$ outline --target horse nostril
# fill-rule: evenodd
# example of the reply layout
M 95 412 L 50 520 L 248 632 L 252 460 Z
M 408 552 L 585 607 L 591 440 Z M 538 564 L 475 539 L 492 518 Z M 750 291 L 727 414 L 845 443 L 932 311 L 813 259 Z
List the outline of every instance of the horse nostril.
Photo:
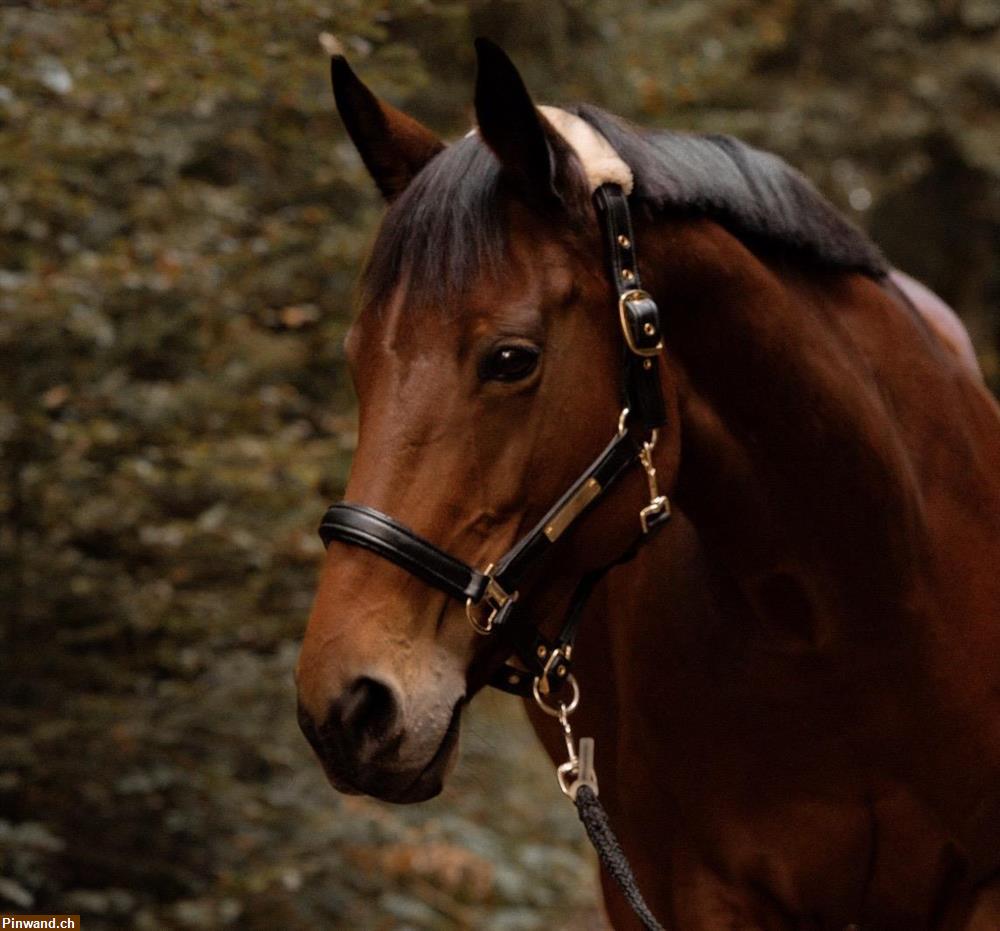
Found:
M 349 739 L 359 741 L 363 738 L 382 738 L 390 731 L 397 717 L 397 705 L 395 697 L 390 688 L 383 683 L 369 677 L 359 677 L 345 691 L 342 697 L 331 710 L 331 722 L 339 716 L 341 726 Z
M 319 751 L 320 747 L 320 739 L 318 729 L 313 719 L 303 706 L 300 701 L 297 708 L 297 717 L 299 726 L 301 731 L 309 743 L 315 750 Z

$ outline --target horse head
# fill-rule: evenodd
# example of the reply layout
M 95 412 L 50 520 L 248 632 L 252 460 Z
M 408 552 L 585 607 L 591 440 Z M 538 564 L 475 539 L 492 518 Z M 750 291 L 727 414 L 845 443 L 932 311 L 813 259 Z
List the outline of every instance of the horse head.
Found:
M 345 344 L 359 405 L 359 437 L 345 498 L 383 512 L 471 566 L 487 567 L 538 521 L 614 435 L 621 416 L 623 339 L 614 290 L 604 269 L 602 235 L 591 197 L 596 182 L 630 183 L 628 169 L 593 129 L 571 113 L 536 107 L 511 61 L 493 44 L 480 40 L 475 103 L 478 129 L 447 147 L 419 123 L 373 96 L 341 58 L 333 62 L 334 91 L 341 116 L 367 168 L 389 203 L 362 282 L 360 311 Z M 453 761 L 462 707 L 511 651 L 507 631 L 482 639 L 466 622 L 461 603 L 371 552 L 334 540 L 329 547 L 297 668 L 301 725 L 335 787 L 397 801 L 418 801 L 437 794 Z M 536 624 L 562 606 L 583 575 L 618 559 L 636 538 L 638 512 L 649 500 L 642 470 L 637 468 L 586 513 L 527 576 L 519 594 Z M 660 470 L 668 485 L 678 439 L 667 429 L 656 447 Z M 657 373 L 670 407 L 672 395 L 666 373 Z

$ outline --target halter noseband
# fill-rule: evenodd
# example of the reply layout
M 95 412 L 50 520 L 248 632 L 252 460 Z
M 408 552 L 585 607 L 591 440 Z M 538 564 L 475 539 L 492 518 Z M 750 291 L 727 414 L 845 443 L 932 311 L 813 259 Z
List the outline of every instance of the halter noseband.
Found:
M 532 529 L 495 563 L 481 571 L 448 553 L 384 513 L 364 505 L 341 502 L 328 508 L 318 531 L 326 547 L 334 540 L 368 549 L 465 604 L 467 615 L 475 630 L 484 635 L 508 623 L 519 597 L 519 586 L 528 571 L 585 511 L 604 495 L 634 462 L 642 464 L 649 484 L 650 502 L 640 513 L 641 534 L 636 545 L 670 517 L 669 499 L 659 493 L 652 458 L 658 428 L 667 420 L 659 376 L 659 357 L 662 347 L 660 314 L 652 297 L 641 288 L 627 198 L 618 184 L 603 184 L 594 194 L 595 207 L 602 223 L 611 277 L 618 299 L 618 309 L 624 340 L 623 385 L 624 405 L 615 437 Z M 558 682 L 569 679 L 572 647 L 587 598 L 611 565 L 585 574 L 573 594 L 563 627 L 554 642 L 544 638 L 534 624 L 517 635 L 512 649 L 525 668 L 507 663 L 489 683 L 505 691 L 527 696 L 534 690 L 548 691 L 550 675 Z M 633 556 L 634 545 L 616 564 Z

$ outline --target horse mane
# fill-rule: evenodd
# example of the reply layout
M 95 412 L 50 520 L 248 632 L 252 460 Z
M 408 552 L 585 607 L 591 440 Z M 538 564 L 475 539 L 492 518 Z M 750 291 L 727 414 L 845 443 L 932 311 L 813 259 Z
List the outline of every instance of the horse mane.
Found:
M 864 233 L 842 216 L 805 177 L 774 154 L 761 151 L 729 136 L 643 130 L 592 105 L 566 107 L 603 134 L 635 175 L 632 201 L 656 215 L 668 211 L 715 220 L 754 251 L 781 251 L 824 268 L 859 272 L 881 281 L 889 270 L 879 250 Z M 362 303 L 381 307 L 404 277 L 411 300 L 420 305 L 444 305 L 457 294 L 468 293 L 482 274 L 496 276 L 502 268 L 508 245 L 500 196 L 500 164 L 477 134 L 470 134 L 445 148 L 429 162 L 391 206 L 377 236 L 362 279 Z

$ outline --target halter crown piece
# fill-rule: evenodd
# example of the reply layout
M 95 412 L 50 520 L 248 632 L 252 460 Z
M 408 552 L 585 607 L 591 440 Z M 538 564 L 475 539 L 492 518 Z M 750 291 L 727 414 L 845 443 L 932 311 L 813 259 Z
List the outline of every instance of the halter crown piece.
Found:
M 467 615 L 476 632 L 486 635 L 505 625 L 512 630 L 512 653 L 520 664 L 505 663 L 489 681 L 493 686 L 518 695 L 548 694 L 550 687 L 570 680 L 572 648 L 586 601 L 600 580 L 615 565 L 630 559 L 643 541 L 671 516 L 668 498 L 659 492 L 652 454 L 658 431 L 667 418 L 660 382 L 659 357 L 663 346 L 660 315 L 655 301 L 641 286 L 628 201 L 633 175 L 604 137 L 577 116 L 545 106 L 540 111 L 577 152 L 593 190 L 594 205 L 602 226 L 609 273 L 615 290 L 623 343 L 622 410 L 617 430 L 611 441 L 532 529 L 495 563 L 481 571 L 448 553 L 381 511 L 361 504 L 342 502 L 328 508 L 318 529 L 325 546 L 335 541 L 368 549 L 465 604 Z M 513 625 L 510 621 L 520 603 L 519 586 L 529 569 L 637 462 L 644 468 L 649 488 L 649 502 L 639 513 L 640 532 L 634 545 L 616 562 L 584 575 L 573 593 L 562 628 L 554 641 L 543 636 L 535 623 Z

